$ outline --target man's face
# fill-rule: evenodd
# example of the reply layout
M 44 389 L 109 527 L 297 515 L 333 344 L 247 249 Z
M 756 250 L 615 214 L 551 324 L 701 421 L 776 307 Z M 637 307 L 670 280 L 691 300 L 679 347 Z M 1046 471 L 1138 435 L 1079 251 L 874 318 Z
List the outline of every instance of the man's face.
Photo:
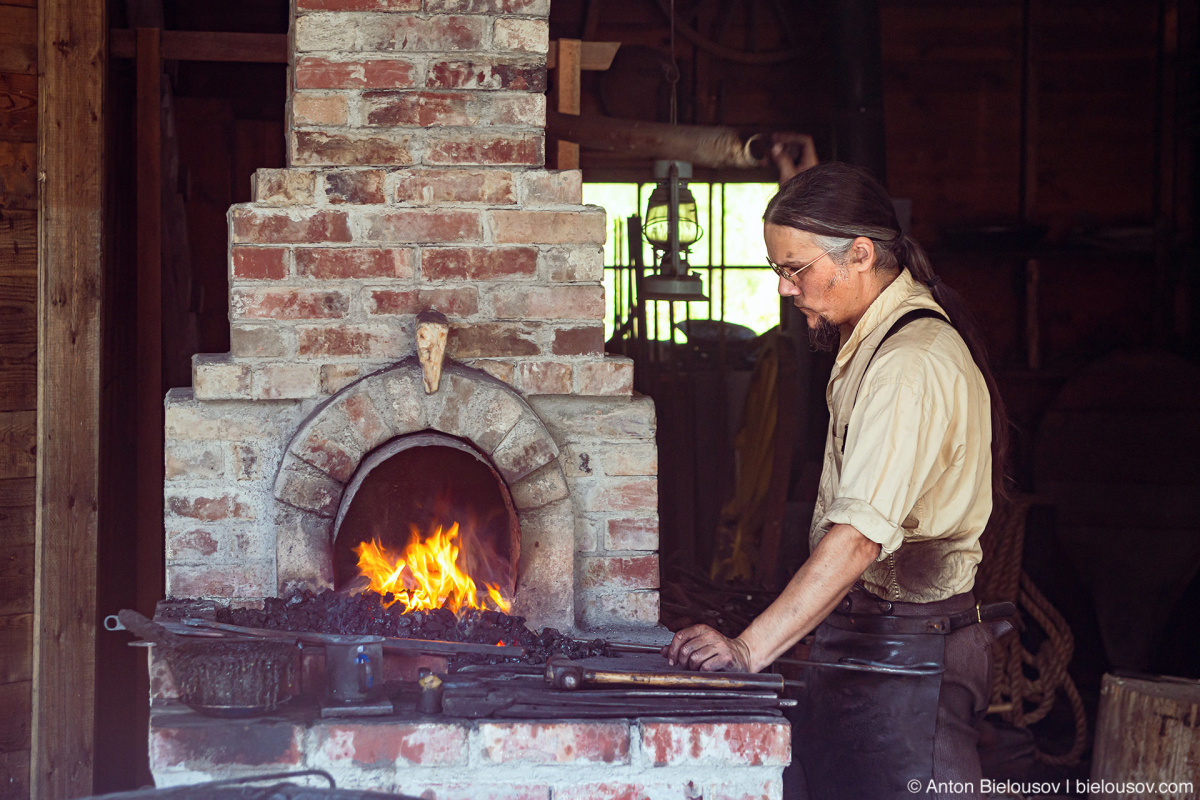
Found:
M 788 272 L 810 265 L 791 279 L 779 278 L 778 291 L 780 295 L 791 298 L 793 303 L 805 317 L 808 324 L 810 340 L 815 347 L 826 350 L 833 349 L 839 342 L 839 327 L 849 323 L 853 314 L 854 300 L 859 292 L 854 283 L 858 273 L 837 262 L 831 254 L 822 255 L 824 248 L 817 243 L 812 234 L 794 228 L 767 223 L 763 229 L 768 256 L 773 262 Z

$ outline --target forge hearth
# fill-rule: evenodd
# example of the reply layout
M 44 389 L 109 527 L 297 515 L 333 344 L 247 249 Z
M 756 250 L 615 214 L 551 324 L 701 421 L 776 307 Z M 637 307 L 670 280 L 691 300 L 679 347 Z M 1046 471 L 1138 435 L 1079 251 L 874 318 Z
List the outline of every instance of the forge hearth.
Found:
M 167 481 L 168 594 L 245 604 L 303 589 L 315 591 L 335 587 L 335 528 L 347 489 L 368 459 L 412 435 L 444 435 L 472 448 L 498 474 L 517 519 L 518 540 L 510 544 L 509 554 L 518 553 L 513 608 L 537 627 L 653 626 L 657 621 L 657 525 L 653 405 L 647 398 L 526 395 L 484 371 L 447 359 L 438 392 L 426 395 L 415 356 L 363 375 L 324 400 L 298 401 L 201 400 L 192 392 L 172 391 L 167 402 Z
M 604 354 L 603 209 L 581 205 L 581 174 L 543 170 L 549 0 L 292 0 L 285 170 L 258 170 L 250 202 L 229 212 L 231 352 L 194 357 L 191 387 L 166 396 L 166 594 L 251 613 L 298 593 L 311 597 L 346 586 L 356 573 L 352 551 L 368 540 L 403 548 L 414 525 L 423 536 L 454 522 L 480 581 L 500 586 L 534 632 L 548 626 L 587 640 L 599 628 L 611 639 L 659 638 L 657 472 L 654 404 L 633 392 L 632 361 Z M 522 722 L 430 721 L 406 712 L 369 722 L 315 722 L 297 709 L 255 721 L 210 720 L 180 708 L 160 664 L 152 664 L 151 768 L 159 785 L 306 767 L 330 769 L 344 786 L 405 791 L 435 800 L 462 798 L 777 798 L 788 753 L 786 722 L 756 718 Z

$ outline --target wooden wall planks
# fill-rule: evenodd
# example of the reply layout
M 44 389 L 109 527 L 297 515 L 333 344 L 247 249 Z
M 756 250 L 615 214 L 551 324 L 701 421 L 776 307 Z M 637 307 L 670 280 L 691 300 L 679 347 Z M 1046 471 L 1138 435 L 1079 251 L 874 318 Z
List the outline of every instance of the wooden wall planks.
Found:
M 1021 90 L 1023 2 L 1002 0 L 990 3 L 947 3 L 928 0 L 881 0 L 889 187 L 895 195 L 913 198 L 913 231 L 925 245 L 935 244 L 945 230 L 969 225 L 1015 223 L 1020 213 Z M 1150 220 L 1154 166 L 1156 28 L 1157 3 L 1116 2 L 1082 3 L 1072 0 L 1037 0 L 1031 23 L 1036 125 L 1031 131 L 1035 168 L 1033 220 L 1060 232 L 1077 224 L 1081 213 L 1102 225 L 1145 224 Z
M 0 341 L 10 344 L 28 344 L 36 341 L 36 277 L 32 275 L 17 275 L 11 276 L 0 273 Z
M 38 15 L 36 5 L 24 3 L 12 4 L 6 0 L 0 6 L 0 72 L 13 73 L 36 74 L 38 61 L 37 28 Z
M 36 143 L 0 141 L 0 209 L 6 208 L 29 209 L 36 208 L 37 189 L 36 182 Z
M 30 731 L 30 696 L 27 682 L 0 685 L 0 708 L 12 709 L 14 713 L 0 716 L 0 751 L 13 751 L 21 749 L 21 743 L 29 741 Z
M 0 141 L 12 141 L 25 142 L 36 141 L 36 129 L 37 117 L 36 104 L 37 80 L 35 75 L 8 73 L 0 73 Z
M 29 797 L 29 773 L 31 706 L 34 527 L 34 480 L 30 478 L 0 480 L 0 799 L 15 800 Z
M 37 9 L 35 0 L 0 0 L 0 799 L 28 798 L 31 733 L 35 526 L 34 492 L 37 384 L 37 193 L 36 170 L 37 126 Z
M 17 800 L 29 797 L 28 766 L 30 754 L 29 749 L 9 752 L 0 751 L 0 777 L 0 798 Z
M 0 412 L 0 473 L 8 477 L 36 477 L 36 410 L 16 411 Z
M 0 210 L 0 412 L 36 409 L 36 210 Z M 0 82 L 6 77 L 13 77 L 0 74 Z M 7 477 L 0 468 L 0 477 Z
M 0 684 L 29 681 L 32 675 L 31 643 L 32 627 L 32 612 L 0 617 Z M 11 562 L 4 549 L 0 549 L 0 564 L 5 564 L 1 569 L 14 569 L 27 572 L 32 580 L 32 547 L 30 546 L 27 554 L 16 554 Z
M 0 211 L 0 275 L 23 275 L 36 276 L 37 258 L 36 243 L 36 209 L 13 209 Z
M 919 240 L 929 245 L 945 227 L 984 220 L 1015 219 L 1018 212 L 1020 105 L 1021 3 L 1011 1 L 984 5 L 922 7 L 894 0 L 882 4 L 881 13 L 889 187 L 894 195 L 913 199 L 913 230 Z

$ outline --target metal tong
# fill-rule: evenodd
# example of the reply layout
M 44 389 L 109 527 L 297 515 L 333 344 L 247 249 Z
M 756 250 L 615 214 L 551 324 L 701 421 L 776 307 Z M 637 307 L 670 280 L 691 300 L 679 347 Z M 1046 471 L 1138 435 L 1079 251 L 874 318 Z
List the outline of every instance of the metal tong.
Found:
M 180 622 L 163 621 L 156 623 L 169 632 L 183 635 L 216 636 L 235 634 L 263 639 L 299 641 L 310 645 L 323 646 L 329 643 L 338 643 L 338 635 L 313 632 L 289 631 L 246 627 L 195 618 L 185 618 Z M 385 652 L 452 656 L 467 653 L 508 657 L 518 657 L 524 654 L 524 649 L 517 646 L 502 646 L 470 643 L 388 637 L 384 637 L 383 648 Z M 115 614 L 104 619 L 104 627 L 109 631 L 122 630 L 126 627 Z

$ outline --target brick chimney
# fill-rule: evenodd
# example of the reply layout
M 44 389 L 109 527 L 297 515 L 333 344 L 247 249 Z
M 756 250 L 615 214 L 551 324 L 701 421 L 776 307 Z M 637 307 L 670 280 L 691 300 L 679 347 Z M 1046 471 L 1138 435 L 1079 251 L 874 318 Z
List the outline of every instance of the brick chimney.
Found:
M 229 211 L 231 353 L 194 357 L 192 390 L 174 390 L 167 397 L 166 503 L 168 594 L 245 602 L 295 589 L 330 585 L 329 549 L 341 493 L 366 455 L 392 438 L 432 429 L 469 441 L 497 465 L 518 507 L 522 540 L 517 605 L 536 625 L 654 625 L 658 615 L 657 459 L 653 403 L 632 393 L 632 361 L 603 353 L 605 211 L 581 204 L 580 172 L 544 170 L 548 0 L 293 0 L 287 120 L 288 169 L 257 171 L 252 202 Z M 415 317 L 427 308 L 445 313 L 451 325 L 443 385 L 435 394 L 425 394 L 413 356 Z

